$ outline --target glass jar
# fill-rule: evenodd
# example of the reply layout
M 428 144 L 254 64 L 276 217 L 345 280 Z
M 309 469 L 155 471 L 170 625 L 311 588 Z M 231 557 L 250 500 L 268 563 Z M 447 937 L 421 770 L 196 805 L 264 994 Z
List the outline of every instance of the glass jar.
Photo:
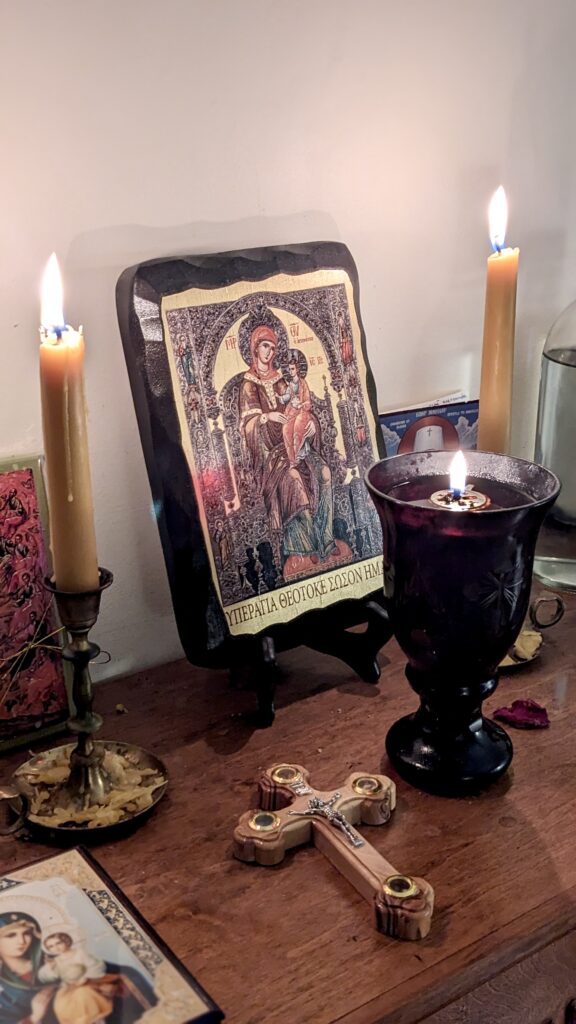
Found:
M 535 461 L 549 468 L 560 478 L 562 490 L 541 531 L 533 570 L 537 578 L 547 585 L 576 591 L 576 301 L 558 317 L 548 334 L 543 351 L 535 452 Z

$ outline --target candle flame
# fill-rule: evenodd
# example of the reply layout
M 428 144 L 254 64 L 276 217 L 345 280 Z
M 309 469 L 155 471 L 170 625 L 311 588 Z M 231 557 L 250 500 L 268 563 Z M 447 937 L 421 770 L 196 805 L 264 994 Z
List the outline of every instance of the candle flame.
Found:
M 65 325 L 63 310 L 63 291 L 62 280 L 58 263 L 55 253 L 51 254 L 45 269 L 42 281 L 41 298 L 41 325 L 43 330 L 49 334 L 60 332 L 64 329 Z
M 455 455 L 450 466 L 450 489 L 456 496 L 460 496 L 465 491 L 466 485 L 466 481 L 467 467 L 465 459 L 460 449 Z
M 508 209 L 506 195 L 503 187 L 499 186 L 492 197 L 489 208 L 489 230 L 491 243 L 494 251 L 500 252 L 504 245 L 507 225 Z

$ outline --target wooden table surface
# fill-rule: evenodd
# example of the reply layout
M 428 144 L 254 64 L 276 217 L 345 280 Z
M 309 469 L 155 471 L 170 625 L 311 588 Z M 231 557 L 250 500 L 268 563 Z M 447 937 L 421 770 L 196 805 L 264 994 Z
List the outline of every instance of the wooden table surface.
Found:
M 92 847 L 93 854 L 224 1010 L 231 1024 L 376 1024 L 413 1024 L 576 925 L 576 826 L 576 658 L 574 650 L 576 599 L 568 596 L 564 622 L 548 631 L 539 660 L 503 678 L 485 711 L 529 696 L 548 707 L 551 728 L 537 731 L 511 730 L 516 754 L 509 774 L 481 797 L 451 800 L 422 794 L 396 778 L 383 751 L 387 727 L 417 703 L 403 675 L 404 657 L 393 641 L 381 652 L 382 678 L 376 687 L 359 682 L 344 664 L 302 648 L 282 655 L 277 717 L 273 728 L 253 732 L 238 713 L 253 708 L 253 694 L 229 690 L 226 673 L 199 670 L 182 661 L 97 686 L 96 707 L 105 715 L 104 738 L 140 743 L 164 759 L 170 773 L 170 790 L 148 821 L 130 837 Z M 255 782 L 262 768 L 281 760 L 307 765 L 318 788 L 334 788 L 353 770 L 382 771 L 398 781 L 398 806 L 389 824 L 364 831 L 399 871 L 425 876 L 436 889 L 436 908 L 430 937 L 419 943 L 400 943 L 375 932 L 370 908 L 313 847 L 290 852 L 281 866 L 269 869 L 243 864 L 231 858 L 231 837 L 237 816 L 254 804 Z M 48 846 L 3 837 L 0 842 L 3 872 L 52 852 Z M 3 778 L 24 758 L 22 753 L 3 757 Z M 125 703 L 128 714 L 115 713 L 116 702 Z

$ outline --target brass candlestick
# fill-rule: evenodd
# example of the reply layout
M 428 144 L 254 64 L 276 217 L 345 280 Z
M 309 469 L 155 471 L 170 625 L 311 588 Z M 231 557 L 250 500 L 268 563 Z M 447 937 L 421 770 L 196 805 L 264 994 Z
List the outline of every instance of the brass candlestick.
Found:
M 110 586 L 114 576 L 109 570 L 99 567 L 100 586 L 95 590 L 76 593 L 59 590 L 49 577 L 44 580 L 44 585 L 55 597 L 60 619 L 68 634 L 68 645 L 62 650 L 62 657 L 73 665 L 73 677 L 72 696 L 75 713 L 67 722 L 68 729 L 77 736 L 77 743 L 70 756 L 70 774 L 59 790 L 56 801 L 58 806 L 83 808 L 102 803 L 111 786 L 110 777 L 103 767 L 104 745 L 95 746 L 93 737 L 102 725 L 102 717 L 92 710 L 93 694 L 89 665 L 100 653 L 100 647 L 88 640 L 88 633 L 97 620 L 102 592 Z
M 0 835 L 24 826 L 62 842 L 92 840 L 96 837 L 125 834 L 127 826 L 145 817 L 164 795 L 168 782 L 166 768 L 159 758 L 138 746 L 124 742 L 93 739 L 102 724 L 102 717 L 92 710 L 93 696 L 89 665 L 100 653 L 100 648 L 88 640 L 88 633 L 97 620 L 102 592 L 113 582 L 111 571 L 99 567 L 99 587 L 93 590 L 77 593 L 61 591 L 49 577 L 44 580 L 45 587 L 55 598 L 61 622 L 67 631 L 68 641 L 61 656 L 73 666 L 72 697 L 75 711 L 66 724 L 77 741 L 36 754 L 14 772 L 13 785 L 0 790 L 0 805 L 5 799 L 18 819 L 6 828 L 0 824 Z

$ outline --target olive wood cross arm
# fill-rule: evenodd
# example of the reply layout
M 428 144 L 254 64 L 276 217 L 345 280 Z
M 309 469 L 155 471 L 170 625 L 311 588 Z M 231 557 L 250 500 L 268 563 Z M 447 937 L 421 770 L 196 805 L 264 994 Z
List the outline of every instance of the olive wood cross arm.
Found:
M 242 815 L 234 832 L 234 855 L 240 860 L 270 866 L 280 863 L 287 850 L 313 840 L 315 845 L 374 908 L 376 929 L 391 937 L 414 940 L 425 937 L 430 929 L 434 898 L 433 888 L 422 878 L 400 874 L 354 827 L 358 823 L 377 825 L 387 823 L 395 806 L 396 792 L 394 783 L 387 776 L 354 772 L 336 791 L 318 792 L 309 785 L 309 773 L 302 766 L 294 764 L 278 764 L 266 770 L 259 781 L 260 810 L 251 810 Z

